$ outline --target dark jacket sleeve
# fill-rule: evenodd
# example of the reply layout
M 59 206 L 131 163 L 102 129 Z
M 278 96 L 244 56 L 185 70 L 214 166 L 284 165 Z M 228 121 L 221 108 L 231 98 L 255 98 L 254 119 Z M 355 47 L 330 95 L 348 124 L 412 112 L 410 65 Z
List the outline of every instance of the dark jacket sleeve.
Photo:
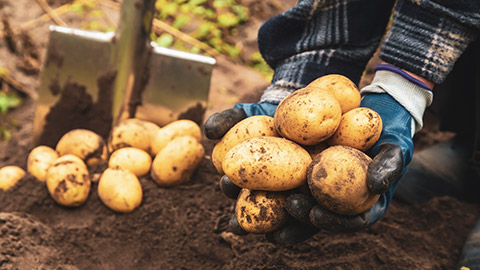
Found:
M 275 70 L 272 83 L 265 92 L 261 101 L 277 103 L 292 91 L 303 87 L 315 79 L 323 75 L 335 73 L 345 75 L 358 84 L 367 63 L 377 48 L 380 41 L 385 32 L 386 25 L 391 14 L 394 0 L 303 0 L 289 10 L 266 21 L 259 30 L 258 37 L 258 45 L 264 59 Z
M 465 0 L 399 0 L 394 10 L 393 23 L 386 36 L 385 41 L 382 45 L 380 58 L 387 62 L 421 76 L 435 83 L 442 83 L 459 57 L 478 35 L 480 27 L 480 1 L 474 0 L 469 1 Z

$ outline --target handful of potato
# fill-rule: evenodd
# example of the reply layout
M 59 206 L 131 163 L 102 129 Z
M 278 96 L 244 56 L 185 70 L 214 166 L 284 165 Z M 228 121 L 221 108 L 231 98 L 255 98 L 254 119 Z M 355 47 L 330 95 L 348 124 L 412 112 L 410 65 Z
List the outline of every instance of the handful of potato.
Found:
M 105 205 L 114 211 L 122 213 L 129 213 L 141 205 L 143 195 L 142 188 L 139 178 L 148 175 L 160 186 L 173 186 L 187 182 L 204 157 L 204 149 L 201 143 L 201 129 L 196 123 L 190 120 L 178 120 L 161 127 L 151 122 L 131 118 L 123 121 L 113 127 L 107 140 L 92 131 L 84 129 L 74 129 L 64 134 L 60 139 L 54 149 L 44 145 L 35 147 L 29 154 L 27 160 L 27 172 L 32 175 L 40 182 L 44 182 L 50 195 L 58 204 L 68 207 L 77 207 L 86 202 L 94 182 L 91 172 L 101 170 L 101 175 L 98 179 L 97 191 L 100 199 Z M 21 168 L 14 166 L 8 166 L 0 169 L 0 189 L 8 189 L 21 179 L 26 173 Z
M 321 77 L 286 97 L 278 106 L 273 118 L 268 116 L 254 116 L 243 120 L 233 126 L 215 146 L 212 152 L 212 161 L 220 174 L 225 174 L 230 181 L 242 189 L 236 201 L 235 216 L 241 228 L 249 233 L 264 233 L 274 231 L 287 221 L 287 216 L 283 206 L 288 192 L 308 184 L 311 193 L 324 208 L 336 213 L 346 215 L 355 215 L 367 210 L 375 203 L 379 195 L 369 193 L 366 183 L 366 171 L 371 160 L 364 152 L 374 145 L 382 132 L 382 122 L 379 114 L 368 108 L 360 107 L 360 93 L 354 83 L 342 75 L 333 74 Z

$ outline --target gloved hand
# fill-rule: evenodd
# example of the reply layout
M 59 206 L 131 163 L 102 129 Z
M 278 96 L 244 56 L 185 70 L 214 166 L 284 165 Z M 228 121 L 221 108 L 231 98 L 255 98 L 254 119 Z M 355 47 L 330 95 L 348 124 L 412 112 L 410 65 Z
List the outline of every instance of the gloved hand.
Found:
M 228 109 L 223 111 L 219 113 L 215 113 L 208 118 L 204 124 L 204 129 L 206 137 L 210 139 L 219 139 L 223 137 L 227 131 L 231 129 L 235 124 L 248 117 L 255 115 L 267 115 L 273 117 L 278 104 L 274 104 L 266 102 L 262 102 L 260 103 L 244 103 L 236 104 L 232 109 Z
M 388 65 L 381 65 L 376 68 L 376 74 L 372 83 L 361 91 L 363 98 L 360 106 L 373 109 L 381 116 L 383 124 L 382 134 L 374 146 L 366 152 L 374 159 L 367 170 L 367 186 L 372 193 L 380 194 L 380 197 L 370 210 L 355 216 L 343 216 L 327 211 L 315 203 L 310 196 L 303 194 L 290 195 L 287 199 L 286 208 L 290 215 L 301 221 L 313 224 L 318 228 L 336 232 L 346 232 L 360 230 L 369 226 L 376 222 L 386 213 L 398 182 L 412 158 L 414 145 L 412 139 L 415 132 L 421 129 L 423 124 L 422 120 L 425 109 L 431 104 L 433 95 L 428 86 L 399 69 Z M 278 237 L 274 241 L 281 243 L 291 241 L 290 239 Z
M 367 182 L 370 191 L 381 195 L 378 201 L 370 210 L 355 216 L 344 216 L 332 213 L 320 207 L 312 197 L 306 194 L 295 194 L 287 197 L 286 210 L 295 220 L 290 221 L 280 229 L 267 236 L 271 241 L 282 244 L 294 243 L 304 241 L 312 235 L 319 229 L 340 232 L 356 231 L 365 228 L 379 220 L 387 210 L 401 175 L 405 170 L 413 155 L 413 143 L 412 138 L 415 132 L 421 129 L 423 124 L 422 120 L 424 111 L 431 103 L 433 96 L 428 86 L 399 69 L 388 65 L 381 65 L 376 68 L 376 74 L 372 84 L 362 89 L 362 99 L 361 106 L 373 109 L 381 116 L 383 124 L 382 134 L 376 144 L 367 152 L 373 159 L 368 170 Z M 235 190 L 227 178 L 226 182 L 221 180 L 220 186 L 226 195 L 226 189 Z M 277 105 L 270 104 L 266 107 L 270 109 L 272 117 Z M 234 191 L 228 197 L 235 198 L 239 191 Z M 242 230 L 233 219 L 231 225 L 237 224 L 239 234 Z M 251 107 L 255 108 L 261 105 L 257 104 Z M 236 108 L 243 108 L 244 105 L 240 105 Z M 248 104 L 245 108 L 251 108 Z

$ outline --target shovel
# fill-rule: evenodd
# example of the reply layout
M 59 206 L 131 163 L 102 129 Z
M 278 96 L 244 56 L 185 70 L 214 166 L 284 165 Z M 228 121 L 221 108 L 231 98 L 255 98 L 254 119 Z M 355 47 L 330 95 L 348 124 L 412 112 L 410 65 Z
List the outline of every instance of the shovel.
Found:
M 62 135 L 70 130 L 78 128 L 90 129 L 107 139 L 112 126 L 124 119 L 133 117 L 153 122 L 161 126 L 178 119 L 191 119 L 201 126 L 206 109 L 212 70 L 215 63 L 215 58 L 159 47 L 149 39 L 153 18 L 154 0 L 123 0 L 121 7 L 120 21 L 115 32 L 104 33 L 50 25 L 49 40 L 46 55 L 40 78 L 37 105 L 34 118 L 33 137 L 34 145 L 46 145 L 54 147 Z

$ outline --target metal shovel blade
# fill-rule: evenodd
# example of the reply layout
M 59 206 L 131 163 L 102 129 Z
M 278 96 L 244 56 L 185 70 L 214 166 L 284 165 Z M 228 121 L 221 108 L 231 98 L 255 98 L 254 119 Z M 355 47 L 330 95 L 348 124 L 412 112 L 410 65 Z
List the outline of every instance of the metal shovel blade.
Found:
M 215 63 L 215 58 L 158 47 L 149 40 L 154 0 L 123 1 L 119 25 L 115 33 L 104 33 L 57 26 L 51 26 L 48 47 L 40 79 L 39 94 L 35 116 L 33 137 L 35 145 L 48 145 L 53 147 L 67 131 L 78 128 L 83 128 L 91 130 L 106 138 L 114 124 L 120 120 L 133 117 L 150 121 L 162 126 L 177 119 L 190 119 L 201 125 L 206 110 L 212 70 Z

